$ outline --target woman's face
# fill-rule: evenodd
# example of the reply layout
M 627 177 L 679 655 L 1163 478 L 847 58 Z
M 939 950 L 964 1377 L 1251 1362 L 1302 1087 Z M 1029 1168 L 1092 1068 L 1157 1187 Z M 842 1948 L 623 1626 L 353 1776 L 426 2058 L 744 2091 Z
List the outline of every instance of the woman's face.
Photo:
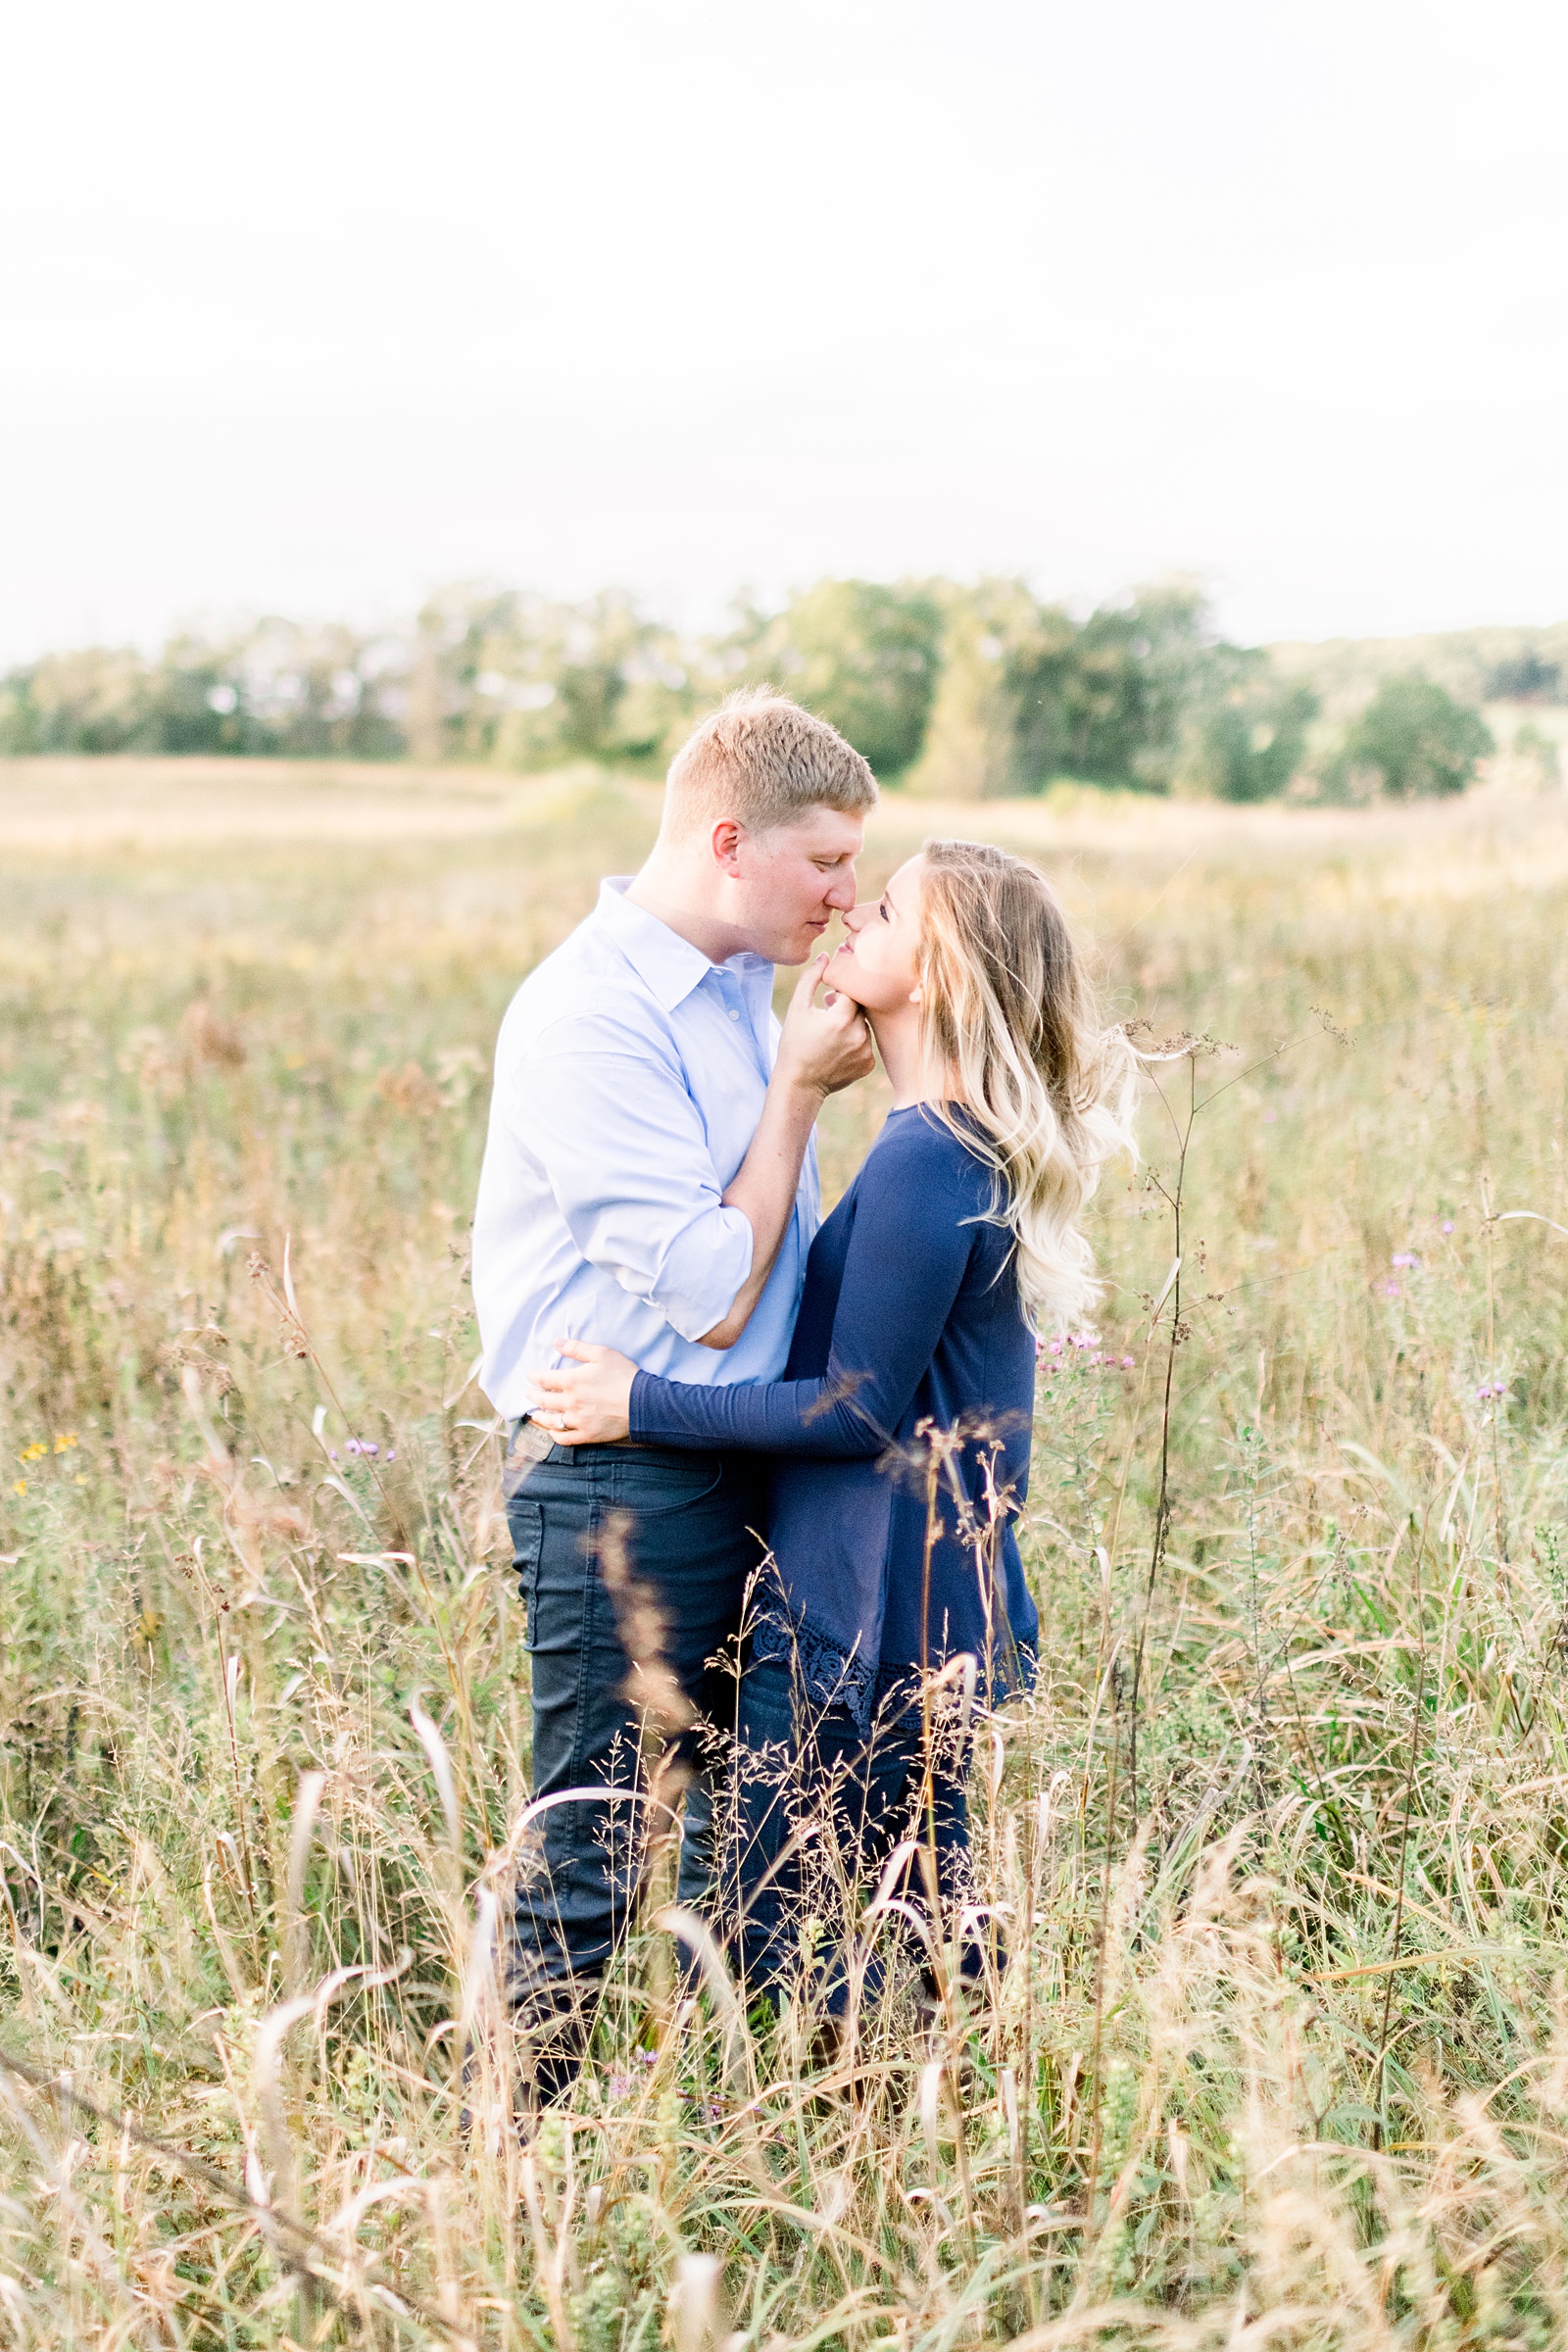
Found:
M 824 975 L 824 984 L 861 1005 L 868 1013 L 893 1012 L 908 1004 L 918 990 L 924 864 L 923 855 L 916 854 L 896 871 L 879 900 L 858 905 L 843 915 L 848 936 L 831 958 Z

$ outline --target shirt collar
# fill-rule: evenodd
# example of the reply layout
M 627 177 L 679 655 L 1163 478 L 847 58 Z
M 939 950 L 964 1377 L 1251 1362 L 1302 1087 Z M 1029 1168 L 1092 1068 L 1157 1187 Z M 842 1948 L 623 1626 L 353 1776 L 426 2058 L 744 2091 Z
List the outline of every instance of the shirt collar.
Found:
M 603 880 L 595 915 L 665 1011 L 672 1011 L 714 968 L 709 957 L 652 913 L 628 901 L 625 895 L 632 877 L 615 877 Z

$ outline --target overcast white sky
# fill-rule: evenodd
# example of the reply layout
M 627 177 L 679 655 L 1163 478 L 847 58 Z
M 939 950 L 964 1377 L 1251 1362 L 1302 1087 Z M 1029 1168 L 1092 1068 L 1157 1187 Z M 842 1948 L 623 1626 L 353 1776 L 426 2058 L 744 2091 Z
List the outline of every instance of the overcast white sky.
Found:
M 830 572 L 1025 571 L 1043 591 L 1083 600 L 1175 569 L 1204 577 L 1230 629 L 1247 637 L 1381 631 L 1568 616 L 1568 8 L 1557 0 L 9 0 L 0 168 L 0 660 L 89 637 L 153 636 L 173 618 L 239 608 L 385 616 L 438 581 L 482 575 L 572 594 L 614 581 L 697 616 L 744 582 L 768 593 Z

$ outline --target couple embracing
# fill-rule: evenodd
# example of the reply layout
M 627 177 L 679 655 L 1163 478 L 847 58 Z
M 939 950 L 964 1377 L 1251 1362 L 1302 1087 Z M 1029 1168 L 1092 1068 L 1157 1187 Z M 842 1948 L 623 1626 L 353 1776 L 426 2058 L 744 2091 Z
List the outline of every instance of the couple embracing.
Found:
M 784 1991 L 801 1959 L 792 1896 L 812 1826 L 870 1879 L 911 1834 L 935 1860 L 906 1891 L 943 1912 L 931 1934 L 951 1939 L 967 1860 L 965 1709 L 948 1710 L 957 1735 L 932 1740 L 934 1676 L 995 1703 L 1030 1678 L 1038 1625 L 1011 1525 L 1026 1496 L 1037 1331 L 1078 1320 L 1095 1289 L 1081 1214 L 1104 1162 L 1129 1145 L 1134 1060 L 1122 1033 L 1102 1027 L 1060 906 L 1033 865 L 986 844 L 929 841 L 871 902 L 857 902 L 855 865 L 877 789 L 867 763 L 827 724 L 767 690 L 737 695 L 700 725 L 670 766 L 658 844 L 637 877 L 604 883 L 596 909 L 522 984 L 503 1022 L 474 1231 L 474 1283 L 488 1396 L 511 1425 L 505 1487 L 532 1662 L 533 1770 L 539 1828 L 515 1892 L 508 1984 L 534 2050 L 539 2096 L 561 2096 L 580 2065 L 591 2006 L 637 1891 L 638 1716 L 605 1558 L 610 1526 L 629 1527 L 630 1571 L 659 1603 L 665 1657 L 690 1713 L 679 1899 L 701 1910 L 714 1900 L 714 1808 L 727 1793 L 740 1838 L 721 1934 L 748 1994 Z M 879 1054 L 894 1095 L 886 1124 L 834 1213 L 821 1223 L 812 1128 L 826 1096 L 868 1075 Z M 775 965 L 806 965 L 781 1025 L 771 1013 Z M 817 947 L 836 914 L 845 936 L 830 956 Z

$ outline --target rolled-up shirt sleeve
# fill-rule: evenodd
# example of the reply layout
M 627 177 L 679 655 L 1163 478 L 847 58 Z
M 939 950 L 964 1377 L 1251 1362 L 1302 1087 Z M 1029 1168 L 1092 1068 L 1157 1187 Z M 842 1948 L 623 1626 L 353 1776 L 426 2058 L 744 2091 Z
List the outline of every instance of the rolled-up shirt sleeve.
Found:
M 684 1339 L 695 1342 L 723 1320 L 751 1270 L 755 1236 L 744 1211 L 722 1204 L 724 1182 L 712 1162 L 705 1123 L 677 1065 L 634 1040 L 617 1023 L 590 1015 L 552 1023 L 518 1057 L 514 1117 L 519 1139 L 542 1164 L 564 1221 L 582 1256 L 655 1310 Z

